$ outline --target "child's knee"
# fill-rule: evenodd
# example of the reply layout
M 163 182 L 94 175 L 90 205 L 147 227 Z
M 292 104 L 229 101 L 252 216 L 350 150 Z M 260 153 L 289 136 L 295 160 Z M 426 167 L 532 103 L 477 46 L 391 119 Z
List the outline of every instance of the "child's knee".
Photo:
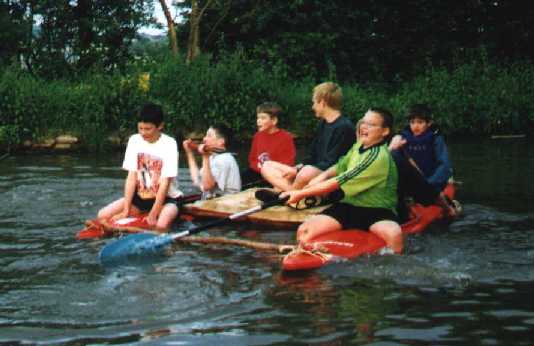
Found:
M 268 171 L 272 170 L 272 165 L 271 161 L 267 161 L 263 163 L 261 167 L 260 172 Z
M 97 219 L 101 220 L 110 218 L 110 216 L 108 216 L 107 208 L 103 208 L 99 210 L 97 214 Z
M 268 161 L 264 162 L 261 168 L 260 173 L 268 172 L 266 173 L 268 173 L 279 170 L 280 168 L 276 161 Z

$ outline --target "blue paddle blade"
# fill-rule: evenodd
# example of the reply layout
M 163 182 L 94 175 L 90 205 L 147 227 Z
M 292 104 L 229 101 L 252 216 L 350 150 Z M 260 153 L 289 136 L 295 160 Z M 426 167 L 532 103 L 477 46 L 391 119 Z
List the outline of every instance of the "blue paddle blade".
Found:
M 128 260 L 129 259 L 153 256 L 160 256 L 165 254 L 165 250 L 173 241 L 173 237 L 170 235 L 159 235 L 148 233 L 136 233 L 117 240 L 105 246 L 101 251 L 99 255 L 100 262 L 105 265 L 117 264 Z

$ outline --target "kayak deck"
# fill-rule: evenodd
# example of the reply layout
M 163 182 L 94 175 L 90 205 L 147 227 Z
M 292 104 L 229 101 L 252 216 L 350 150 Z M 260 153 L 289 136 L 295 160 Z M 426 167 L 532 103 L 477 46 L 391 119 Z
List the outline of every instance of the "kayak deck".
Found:
M 184 205 L 180 212 L 196 217 L 223 218 L 235 213 L 257 206 L 262 203 L 255 198 L 255 193 L 259 188 L 252 188 L 235 194 L 227 195 L 212 199 L 199 201 Z M 239 219 L 239 221 L 243 221 L 277 227 L 296 227 L 308 217 L 319 213 L 328 207 L 328 205 L 320 206 L 307 209 L 299 210 L 286 206 L 283 205 L 279 206 L 274 206 L 249 215 Z

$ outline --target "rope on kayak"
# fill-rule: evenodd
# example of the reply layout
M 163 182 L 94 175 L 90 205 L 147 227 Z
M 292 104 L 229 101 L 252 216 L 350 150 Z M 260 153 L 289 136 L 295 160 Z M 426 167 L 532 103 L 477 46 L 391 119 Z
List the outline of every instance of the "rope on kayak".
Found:
M 312 244 L 305 244 L 304 247 L 300 245 L 294 248 L 288 255 L 288 256 L 300 254 L 307 254 L 312 256 L 319 257 L 324 263 L 331 259 L 333 255 L 329 253 L 327 249 L 320 245 L 322 244 L 310 243 Z

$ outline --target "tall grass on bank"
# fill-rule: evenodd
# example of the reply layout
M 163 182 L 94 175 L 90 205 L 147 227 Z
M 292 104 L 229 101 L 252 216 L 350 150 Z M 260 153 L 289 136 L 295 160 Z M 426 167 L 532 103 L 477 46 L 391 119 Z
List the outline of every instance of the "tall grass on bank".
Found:
M 42 80 L 14 67 L 4 68 L 0 73 L 0 151 L 17 147 L 26 139 L 37 140 L 62 133 L 77 135 L 87 150 L 94 151 L 108 148 L 107 138 L 113 134 L 125 138 L 136 130 L 135 113 L 144 102 L 151 101 L 162 104 L 166 113 L 166 131 L 172 134 L 204 131 L 210 124 L 223 121 L 235 130 L 237 140 L 246 141 L 255 131 L 255 107 L 263 101 L 277 101 L 285 110 L 281 125 L 300 137 L 307 138 L 312 137 L 317 123 L 311 109 L 311 93 L 314 85 L 321 81 L 307 80 L 290 80 L 287 72 L 289 67 L 280 65 L 266 67 L 261 62 L 250 61 L 238 53 L 228 55 L 215 62 L 206 55 L 189 65 L 184 64 L 181 58 L 167 58 L 142 64 L 133 64 L 128 72 L 112 74 L 94 71 L 77 80 Z M 430 67 L 415 79 L 401 82 L 397 89 L 353 84 L 342 85 L 345 98 L 344 113 L 356 122 L 370 106 L 382 106 L 391 109 L 398 119 L 397 127 L 403 126 L 402 114 L 410 103 L 426 102 L 433 106 L 437 122 L 443 131 L 449 135 L 464 134 L 479 136 L 508 133 L 530 133 L 534 126 L 534 67 L 525 63 L 518 63 L 508 66 L 499 66 L 480 59 L 454 68 Z M 138 77 L 146 73 L 150 75 L 148 84 L 141 88 Z

